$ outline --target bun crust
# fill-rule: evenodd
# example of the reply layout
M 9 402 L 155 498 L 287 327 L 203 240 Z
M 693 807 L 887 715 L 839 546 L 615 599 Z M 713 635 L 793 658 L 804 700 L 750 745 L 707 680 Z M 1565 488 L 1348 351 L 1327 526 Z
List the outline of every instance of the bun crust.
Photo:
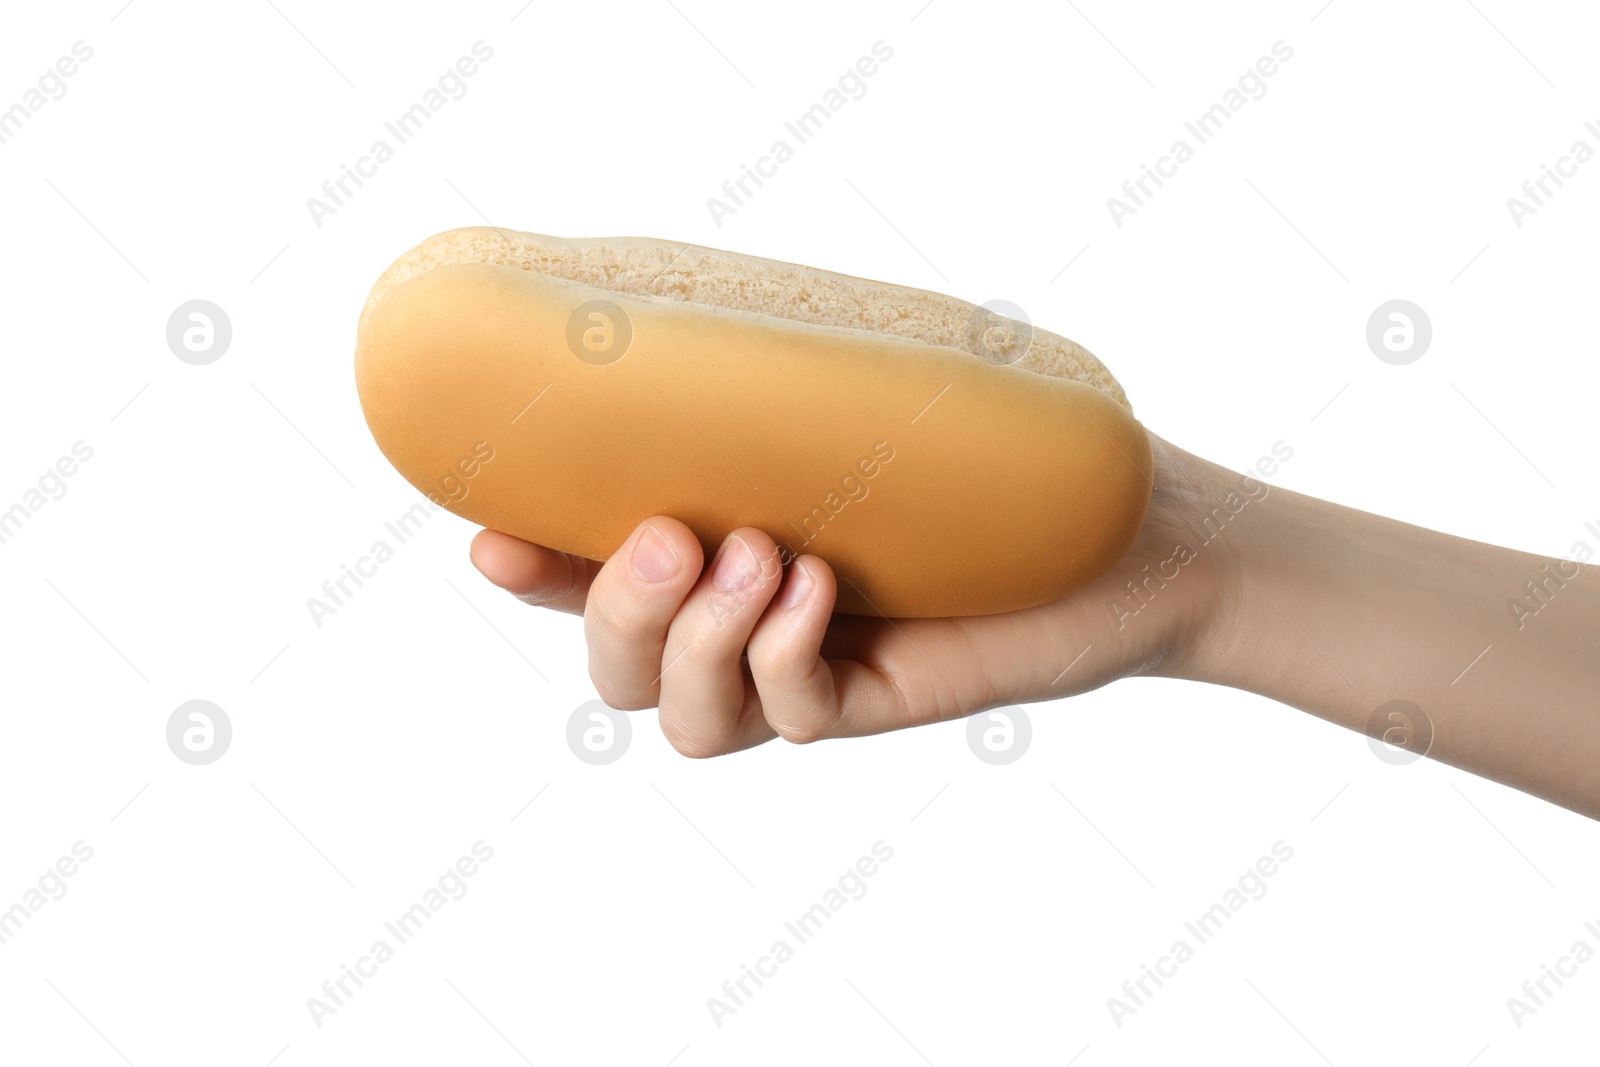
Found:
M 479 229 L 453 231 L 422 243 L 382 275 L 363 310 L 355 354 L 356 385 L 370 431 L 388 461 L 437 507 L 530 542 L 596 560 L 609 559 L 646 517 L 669 514 L 693 530 L 708 560 L 729 531 L 755 526 L 775 541 L 781 565 L 805 553 L 825 559 L 839 580 L 835 612 L 862 616 L 947 617 L 1014 611 L 1056 599 L 1102 575 L 1124 555 L 1141 526 L 1154 482 L 1151 442 L 1104 368 L 1072 343 L 1040 331 L 1029 339 L 983 309 L 949 297 L 746 256 L 643 239 L 566 240 Z M 1014 345 L 1015 362 L 996 356 L 992 337 Z

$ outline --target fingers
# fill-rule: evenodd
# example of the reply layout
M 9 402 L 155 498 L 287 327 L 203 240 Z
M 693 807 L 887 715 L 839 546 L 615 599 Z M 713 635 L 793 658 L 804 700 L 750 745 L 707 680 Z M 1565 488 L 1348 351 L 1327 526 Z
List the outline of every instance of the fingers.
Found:
M 832 617 L 838 590 L 833 570 L 817 556 L 801 556 L 780 576 L 776 553 L 766 554 L 769 540 L 757 530 L 738 531 L 760 566 L 755 580 L 735 591 L 703 576 L 670 628 L 660 699 L 662 729 L 676 749 L 690 756 L 706 756 L 738 751 L 778 736 L 795 743 L 878 733 L 974 712 L 993 693 L 969 671 L 976 650 L 968 635 L 944 620 L 902 620 Z M 737 543 L 722 548 L 712 571 L 724 566 L 734 571 Z M 943 662 L 965 681 L 954 684 L 936 664 Z M 825 645 L 840 658 L 824 658 Z M 742 646 L 748 662 L 738 660 Z
M 701 572 L 704 553 L 695 535 L 681 521 L 657 516 L 640 524 L 616 553 L 600 569 L 591 586 L 584 616 L 591 677 L 602 700 L 618 710 L 637 710 L 657 706 L 668 629 Z
M 582 614 L 593 576 L 599 565 L 590 560 L 537 545 L 503 533 L 485 529 L 475 535 L 470 548 L 470 558 L 475 567 L 491 582 L 529 603 L 573 614 Z
M 752 528 L 741 528 L 727 538 L 669 626 L 661 672 L 658 703 L 662 731 L 677 750 L 690 756 L 708 756 L 739 750 L 772 738 L 773 732 L 761 716 L 760 705 L 740 657 L 783 577 L 778 548 L 767 534 Z
M 992 700 L 980 654 L 970 634 L 952 620 L 888 620 L 832 616 L 838 590 L 833 570 L 817 556 L 803 556 L 784 572 L 776 545 L 763 531 L 744 527 L 728 537 L 702 573 L 703 554 L 693 533 L 676 520 L 660 517 L 646 521 L 600 571 L 591 587 L 585 617 L 591 676 L 602 699 L 624 711 L 658 707 L 663 736 L 682 754 L 699 759 L 745 749 L 780 736 L 797 743 L 878 733 L 971 713 Z
M 802 556 L 785 571 L 773 539 L 753 527 L 735 530 L 706 568 L 700 541 L 686 525 L 669 517 L 655 517 L 641 524 L 605 565 L 485 530 L 472 545 L 472 560 L 490 580 L 529 602 L 584 615 L 591 677 L 602 700 L 623 711 L 659 707 L 662 732 L 679 753 L 699 758 L 733 752 L 780 736 L 794 743 L 878 733 L 970 714 L 1021 696 L 1037 699 L 1027 681 L 1060 622 L 1044 608 L 979 619 L 885 619 L 832 615 L 838 589 L 832 568 L 817 556 Z
M 807 743 L 835 735 L 840 723 L 840 706 L 834 671 L 820 653 L 837 593 L 834 575 L 829 567 L 814 555 L 796 558 L 772 602 L 755 627 L 748 646 L 749 665 L 765 721 L 777 734 L 794 743 Z

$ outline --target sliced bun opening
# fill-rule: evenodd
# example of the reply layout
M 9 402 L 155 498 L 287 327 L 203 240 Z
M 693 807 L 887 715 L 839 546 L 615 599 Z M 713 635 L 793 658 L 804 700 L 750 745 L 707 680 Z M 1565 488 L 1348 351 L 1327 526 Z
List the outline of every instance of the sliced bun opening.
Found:
M 635 237 L 569 239 L 489 227 L 470 227 L 447 231 L 427 239 L 396 260 L 377 281 L 362 312 L 362 321 L 390 289 L 411 277 L 449 263 L 489 263 L 531 271 L 599 289 L 650 299 L 673 300 L 830 328 L 864 332 L 957 349 L 994 364 L 1007 364 L 1043 375 L 1085 383 L 1101 390 L 1131 410 L 1126 394 L 1109 370 L 1090 351 L 1062 336 L 947 295 L 702 246 Z

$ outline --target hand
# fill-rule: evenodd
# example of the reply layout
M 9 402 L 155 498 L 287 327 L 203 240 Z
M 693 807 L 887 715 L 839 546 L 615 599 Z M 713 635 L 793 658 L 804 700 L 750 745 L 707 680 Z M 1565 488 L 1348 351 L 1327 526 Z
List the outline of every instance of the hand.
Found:
M 1207 628 L 1218 589 L 1217 572 L 1228 560 L 1225 536 L 1181 565 L 1173 560 L 1177 544 L 1197 545 L 1195 516 L 1206 515 L 1222 494 L 1209 484 L 1221 470 L 1153 436 L 1155 481 L 1149 512 L 1132 549 L 1110 573 L 1066 598 L 1026 610 L 980 617 L 889 620 L 832 614 L 837 586 L 831 567 L 816 555 L 802 555 L 784 572 L 774 540 L 749 526 L 732 532 L 707 568 L 700 543 L 687 526 L 670 517 L 648 518 L 604 565 L 484 529 L 472 543 L 471 560 L 489 580 L 532 604 L 584 616 L 591 677 L 602 700 L 621 711 L 660 707 L 660 726 L 673 748 L 690 757 L 707 757 L 741 750 L 780 736 L 795 743 L 871 734 L 966 716 L 988 708 L 1078 694 L 1124 676 L 1172 666 Z

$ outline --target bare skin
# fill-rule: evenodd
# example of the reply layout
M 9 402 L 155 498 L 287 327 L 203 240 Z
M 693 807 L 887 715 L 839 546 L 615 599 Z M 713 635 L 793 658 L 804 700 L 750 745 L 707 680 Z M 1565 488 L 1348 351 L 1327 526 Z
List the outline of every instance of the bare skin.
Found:
M 981 617 L 889 620 L 833 615 L 836 579 L 824 560 L 808 554 L 782 569 L 774 541 L 753 527 L 733 531 L 710 567 L 693 532 L 672 517 L 648 518 L 604 565 L 484 529 L 472 542 L 472 561 L 489 580 L 532 604 L 584 616 L 591 677 L 602 700 L 621 711 L 659 707 L 661 729 L 678 752 L 697 758 L 735 752 L 778 737 L 797 743 L 877 733 L 972 715 L 984 709 L 1075 695 L 1135 674 L 1193 679 L 1259 693 L 1359 731 L 1380 734 L 1392 724 L 1376 710 L 1397 698 L 1417 704 L 1432 729 L 1428 755 L 1600 819 L 1600 570 L 1461 539 L 1271 487 L 1189 454 L 1153 435 L 1155 474 L 1151 507 L 1133 547 L 1110 573 L 1064 599 L 1022 611 Z M 1507 603 L 1520 598 L 1533 612 L 1519 616 Z

